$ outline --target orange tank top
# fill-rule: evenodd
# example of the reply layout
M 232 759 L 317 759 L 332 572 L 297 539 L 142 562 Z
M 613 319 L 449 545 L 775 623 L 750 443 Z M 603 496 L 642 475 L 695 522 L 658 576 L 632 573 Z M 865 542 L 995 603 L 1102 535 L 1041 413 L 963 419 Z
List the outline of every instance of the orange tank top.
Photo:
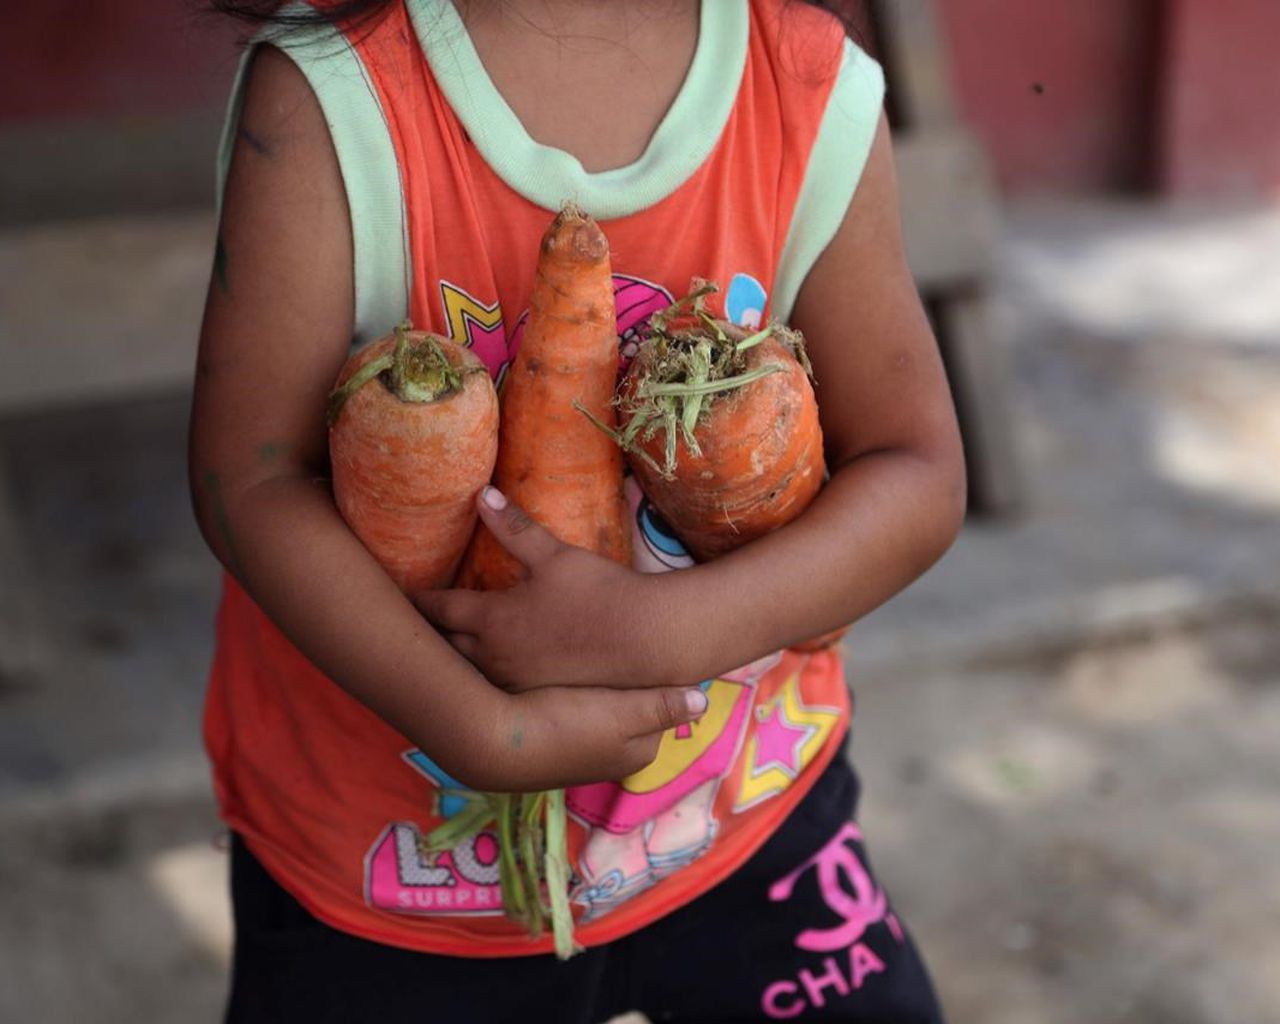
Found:
M 719 313 L 745 325 L 786 313 L 805 272 L 830 237 L 852 194 L 880 109 L 882 80 L 874 63 L 849 43 L 835 20 L 811 8 L 768 0 L 704 0 L 699 41 L 690 74 L 644 156 L 632 167 L 588 175 L 572 157 L 529 140 L 488 80 L 456 13 L 446 0 L 406 0 L 376 25 L 322 41 L 274 41 L 307 73 L 330 123 L 351 207 L 356 250 L 357 338 L 377 335 L 403 315 L 472 347 L 499 379 L 520 342 L 540 236 L 562 200 L 573 199 L 598 218 L 611 244 L 621 357 L 625 358 L 649 315 L 686 292 L 695 276 L 721 282 Z M 456 780 L 311 665 L 231 578 L 226 578 L 204 724 L 221 813 L 273 876 L 320 920 L 352 934 L 416 950 L 472 957 L 550 952 L 550 936 L 534 940 L 502 915 L 495 837 L 486 831 L 437 856 L 422 853 L 420 839 L 466 805 Z M 851 708 L 838 654 L 785 651 L 703 684 L 710 706 L 701 720 L 666 733 L 655 762 L 626 779 L 569 789 L 571 889 L 579 942 L 587 947 L 617 939 L 695 898 L 740 866 L 777 828 L 840 748 Z M 690 564 L 689 556 L 630 481 L 637 569 L 661 572 Z

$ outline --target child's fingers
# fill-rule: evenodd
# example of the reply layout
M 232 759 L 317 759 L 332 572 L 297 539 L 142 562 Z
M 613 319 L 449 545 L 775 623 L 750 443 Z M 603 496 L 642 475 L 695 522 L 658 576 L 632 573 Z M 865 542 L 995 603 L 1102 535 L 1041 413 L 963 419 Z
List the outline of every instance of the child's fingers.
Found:
M 536 522 L 518 506 L 511 502 L 496 488 L 489 486 L 482 489 L 477 502 L 480 517 L 502 546 L 525 566 L 532 569 L 555 554 L 564 545 L 548 531 Z

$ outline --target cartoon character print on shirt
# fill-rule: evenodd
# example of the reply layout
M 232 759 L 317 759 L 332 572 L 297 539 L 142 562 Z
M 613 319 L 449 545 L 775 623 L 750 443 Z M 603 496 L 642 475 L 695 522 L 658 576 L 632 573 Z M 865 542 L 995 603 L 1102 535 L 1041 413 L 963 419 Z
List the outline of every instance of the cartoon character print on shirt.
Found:
M 383 830 L 365 858 L 366 900 L 370 906 L 399 913 L 443 915 L 494 915 L 502 913 L 497 836 L 486 830 L 439 854 L 426 854 L 421 847 L 422 834 L 415 824 L 395 821 Z M 441 790 L 466 791 L 464 787 L 419 750 L 411 749 L 402 755 L 405 761 Z M 438 793 L 438 808 L 442 817 L 450 819 L 466 807 L 466 797 L 449 792 Z
M 776 653 L 724 676 L 701 683 L 709 704 L 702 718 L 664 733 L 654 762 L 621 781 L 572 787 L 565 793 L 569 812 L 591 829 L 578 861 L 580 882 L 572 898 L 587 907 L 586 919 L 594 918 L 645 890 L 707 852 L 718 828 L 711 809 L 720 786 L 739 755 L 757 681 L 778 662 Z M 692 565 L 692 560 L 641 492 L 634 478 L 627 478 L 626 489 L 632 511 L 634 567 L 643 572 L 661 572 Z

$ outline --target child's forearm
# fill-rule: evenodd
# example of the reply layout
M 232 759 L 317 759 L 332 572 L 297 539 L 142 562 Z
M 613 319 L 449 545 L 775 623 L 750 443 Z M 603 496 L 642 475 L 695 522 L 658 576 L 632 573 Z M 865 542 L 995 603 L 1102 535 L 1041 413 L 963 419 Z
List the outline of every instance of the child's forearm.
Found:
M 954 455 L 932 457 L 909 449 L 866 453 L 838 469 L 810 508 L 786 527 L 711 562 L 670 575 L 661 582 L 671 588 L 669 629 L 675 641 L 672 645 L 682 678 L 705 678 L 773 651 L 845 625 L 875 609 L 926 571 L 953 543 L 964 516 L 964 472 Z
M 412 741 L 430 752 L 448 768 L 467 773 L 473 755 L 482 758 L 491 723 L 500 715 L 502 696 L 426 623 L 340 519 L 325 482 L 298 476 L 273 477 L 238 491 L 222 486 L 216 473 L 206 472 L 196 488 L 197 515 L 216 555 L 290 640 L 323 672 Z
M 652 761 L 662 732 L 692 719 L 702 708 L 689 708 L 684 691 L 673 688 L 626 693 L 611 690 L 550 688 L 515 696 L 495 688 L 421 617 L 339 517 L 326 484 L 302 475 L 273 477 L 240 490 L 228 489 L 207 469 L 195 489 L 196 511 L 204 533 L 215 553 L 283 632 L 318 668 L 465 784 L 480 790 L 515 792 L 622 778 Z
M 964 477 L 959 445 L 943 435 L 936 456 L 928 446 L 877 450 L 849 459 L 802 515 L 781 529 L 707 563 L 672 573 L 642 574 L 560 542 L 513 504 L 478 505 L 489 531 L 527 567 L 527 579 L 511 590 L 486 594 L 463 591 L 431 591 L 414 596 L 421 610 L 488 673 L 519 692 L 557 686 L 628 688 L 689 685 L 845 625 L 878 606 L 925 571 L 952 543 L 964 514 Z
M 693 628 L 673 622 L 692 663 L 685 670 L 700 676 L 851 623 L 892 597 L 941 557 L 957 535 L 965 510 L 964 458 L 945 370 L 909 266 L 902 238 L 888 124 L 882 115 L 867 163 L 840 227 L 809 272 L 791 311 L 792 325 L 804 333 L 815 374 L 824 442 L 833 476 L 808 509 L 787 526 L 714 561 L 674 575 L 674 606 L 701 609 Z

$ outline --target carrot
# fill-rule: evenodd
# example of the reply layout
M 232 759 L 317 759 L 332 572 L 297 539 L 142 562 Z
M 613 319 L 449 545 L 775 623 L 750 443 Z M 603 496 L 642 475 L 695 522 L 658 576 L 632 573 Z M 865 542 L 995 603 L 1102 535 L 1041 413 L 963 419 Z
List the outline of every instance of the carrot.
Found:
M 774 322 L 754 334 L 707 314 L 703 300 L 716 286 L 703 283 L 686 298 L 651 319 L 649 331 L 620 386 L 618 399 L 620 427 L 614 434 L 643 490 L 695 558 L 704 562 L 766 534 L 797 517 L 814 500 L 824 481 L 823 441 L 808 361 L 800 334 Z M 817 649 L 840 637 L 830 633 L 799 648 Z
M 583 408 L 605 425 L 616 422 L 613 403 L 618 363 L 616 316 L 608 243 L 597 224 L 574 205 L 567 203 L 542 237 L 524 339 L 503 385 L 499 449 L 494 480 L 499 489 L 560 540 L 628 565 L 631 559 L 629 515 L 623 489 L 623 456 L 616 446 L 577 412 Z M 568 899 L 567 816 L 563 790 L 544 793 L 476 795 L 497 822 L 504 909 L 536 936 L 549 918 L 558 957 L 567 958 L 574 952 L 572 914 Z M 520 581 L 525 570 L 480 523 L 459 575 L 459 585 L 479 589 L 504 589 Z M 439 849 L 456 837 L 445 825 L 427 838 L 428 849 Z
M 608 243 L 595 221 L 568 203 L 542 238 L 525 336 L 504 384 L 501 399 L 501 437 L 494 482 L 498 488 L 561 541 L 630 564 L 630 533 L 623 485 L 622 453 L 574 410 L 581 406 L 602 422 L 612 424 L 616 416 L 612 403 L 619 363 L 616 318 Z M 463 565 L 458 584 L 481 589 L 500 589 L 514 585 L 524 570 L 481 523 Z
M 495 391 L 482 363 L 472 352 L 438 335 L 413 331 L 407 322 L 391 335 L 362 349 L 345 363 L 329 400 L 329 442 L 335 500 L 343 518 L 401 589 L 409 592 L 447 585 L 453 577 L 476 524 L 475 494 L 488 482 L 495 462 L 498 442 L 498 409 Z
M 751 335 L 734 325 L 710 317 L 701 303 L 710 288 L 705 287 L 663 314 L 657 314 L 620 388 L 621 441 L 640 486 L 696 558 L 707 561 L 769 532 L 801 514 L 822 486 L 824 468 L 821 429 L 800 335 L 775 323 Z

